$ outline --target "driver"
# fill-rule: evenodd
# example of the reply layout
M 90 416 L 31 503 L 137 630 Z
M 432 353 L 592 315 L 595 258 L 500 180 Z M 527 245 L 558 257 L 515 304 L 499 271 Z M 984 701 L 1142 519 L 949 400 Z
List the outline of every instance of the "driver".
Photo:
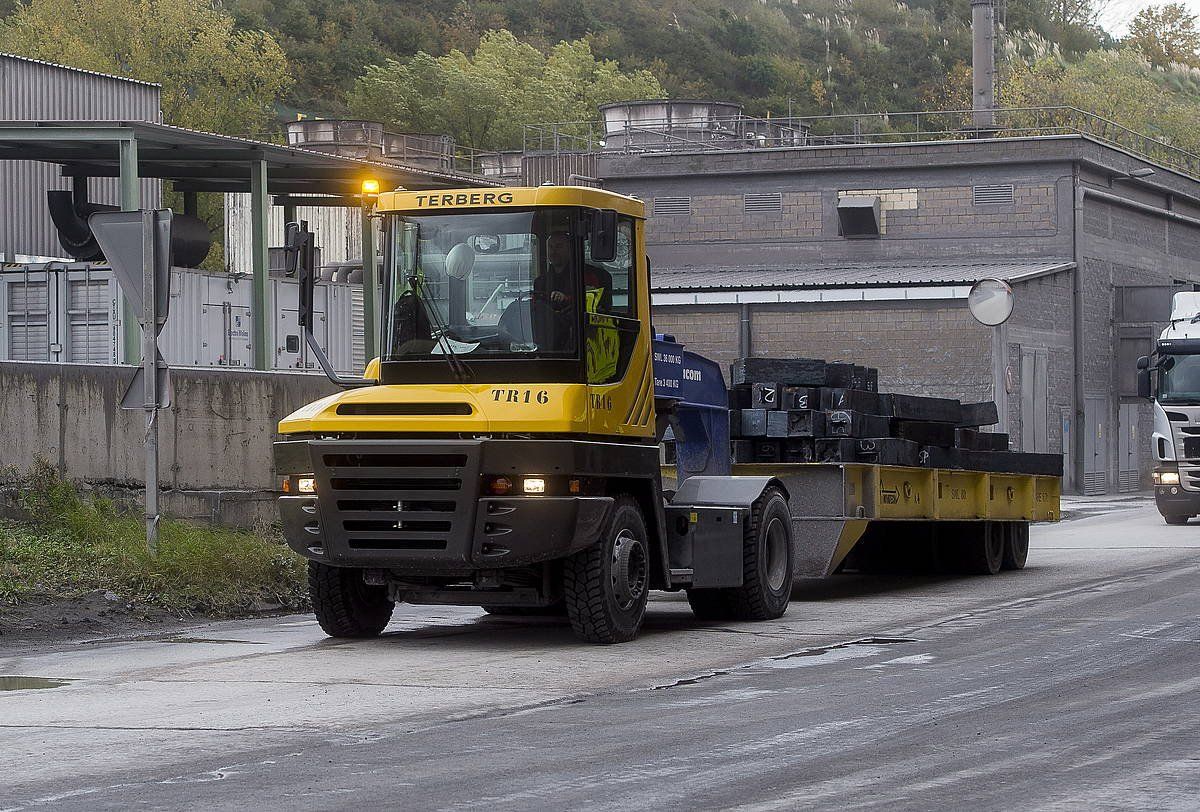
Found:
M 564 310 L 573 304 L 575 296 L 575 279 L 572 271 L 573 240 L 567 231 L 558 231 L 549 235 L 546 241 L 547 271 L 534 280 L 533 291 L 550 303 L 556 311 Z M 605 268 L 585 263 L 583 276 L 585 288 L 602 290 L 598 312 L 612 312 L 612 277 Z

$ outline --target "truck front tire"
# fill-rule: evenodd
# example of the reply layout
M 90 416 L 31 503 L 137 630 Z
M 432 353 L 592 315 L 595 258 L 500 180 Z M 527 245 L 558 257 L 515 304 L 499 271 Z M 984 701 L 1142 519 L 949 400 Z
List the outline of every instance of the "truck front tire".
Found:
M 586 642 L 609 644 L 632 640 L 637 634 L 644 618 L 650 579 L 650 552 L 645 522 L 639 504 L 630 495 L 620 495 L 615 500 L 598 542 L 568 558 L 565 563 L 563 575 L 563 591 L 568 616 L 575 634 Z
M 308 564 L 309 589 L 314 611 L 319 624 L 328 636 L 339 638 L 368 638 L 378 636 L 389 623 L 395 603 L 389 599 L 386 587 L 365 584 L 362 569 L 333 567 L 310 560 Z
M 968 574 L 987 575 L 997 574 L 1003 566 L 1006 544 L 1001 522 L 984 521 L 966 524 L 965 530 L 968 536 L 961 541 L 961 549 L 963 571 Z

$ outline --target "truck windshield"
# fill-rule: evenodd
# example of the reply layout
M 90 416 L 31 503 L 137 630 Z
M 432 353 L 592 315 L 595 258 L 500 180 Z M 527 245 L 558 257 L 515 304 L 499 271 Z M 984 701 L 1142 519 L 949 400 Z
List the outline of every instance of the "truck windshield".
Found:
M 577 357 L 582 310 L 578 288 L 578 213 L 570 208 L 541 208 L 534 210 L 511 210 L 394 217 L 389 225 L 390 241 L 385 279 L 384 360 L 414 360 L 449 355 L 477 358 Z
M 1179 405 L 1200 403 L 1200 355 L 1167 355 L 1160 361 L 1158 380 L 1158 402 L 1165 404 L 1175 404 Z

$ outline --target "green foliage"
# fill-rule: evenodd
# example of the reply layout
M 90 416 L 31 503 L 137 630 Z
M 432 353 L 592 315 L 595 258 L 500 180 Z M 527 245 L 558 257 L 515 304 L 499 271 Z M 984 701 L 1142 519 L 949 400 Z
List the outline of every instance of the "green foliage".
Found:
M 245 612 L 261 600 L 296 609 L 307 603 L 305 564 L 285 546 L 253 534 L 200 526 L 170 520 L 160 523 L 159 555 L 151 557 L 145 549 L 143 522 L 121 512 L 107 499 L 81 497 L 71 485 L 59 479 L 52 468 L 39 464 L 20 484 L 24 509 L 33 519 L 31 523 L 0 522 L 0 602 L 13 603 L 35 597 L 76 596 L 98 590 L 114 591 L 123 602 L 175 611 L 225 615 Z
M 259 132 L 268 124 L 273 104 L 292 85 L 285 55 L 273 37 L 261 31 L 236 28 L 234 18 L 209 0 L 28 0 L 0 23 L 0 50 L 67 65 L 161 83 L 164 119 L 171 124 L 227 133 Z
M 452 134 L 460 144 L 477 149 L 493 149 L 521 145 L 522 123 L 537 121 L 573 121 L 591 118 L 598 103 L 663 95 L 663 88 L 649 71 L 624 74 L 614 62 L 596 59 L 587 41 L 560 42 L 546 56 L 505 30 L 486 32 L 471 55 L 456 49 L 441 58 L 422 52 L 405 62 L 390 59 L 384 65 L 370 66 L 357 83 L 349 105 L 354 114 L 366 118 L 381 119 L 400 131 L 427 131 Z
M 1017 65 L 1004 88 L 1002 102 L 1012 107 L 1067 106 L 1093 113 L 1129 129 L 1194 152 L 1200 152 L 1200 133 L 1194 125 L 1200 114 L 1200 97 L 1186 89 L 1197 86 L 1198 71 L 1178 71 L 1167 73 L 1156 69 L 1138 52 L 1128 49 L 1119 51 L 1093 51 L 1073 63 L 1054 57 L 1047 57 L 1031 65 Z

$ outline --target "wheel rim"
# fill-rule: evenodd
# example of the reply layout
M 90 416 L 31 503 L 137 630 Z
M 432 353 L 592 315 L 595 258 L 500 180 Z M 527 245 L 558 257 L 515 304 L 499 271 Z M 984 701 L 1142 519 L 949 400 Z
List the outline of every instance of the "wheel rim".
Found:
M 646 590 L 648 575 L 648 562 L 644 545 L 627 529 L 622 529 L 614 540 L 612 556 L 611 577 L 612 590 L 618 606 L 623 611 L 630 609 L 641 599 Z
M 778 592 L 783 588 L 787 573 L 788 541 L 786 528 L 781 518 L 775 517 L 769 522 L 765 536 L 766 572 L 768 587 L 774 592 Z

